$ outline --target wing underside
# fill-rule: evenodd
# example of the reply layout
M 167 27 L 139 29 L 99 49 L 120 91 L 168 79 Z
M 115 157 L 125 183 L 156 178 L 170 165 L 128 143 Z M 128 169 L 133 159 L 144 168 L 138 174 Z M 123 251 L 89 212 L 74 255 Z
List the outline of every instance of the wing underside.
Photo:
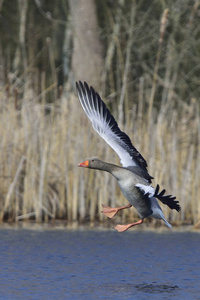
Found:
M 166 191 L 164 188 L 159 194 L 159 190 L 160 188 L 158 184 L 157 185 L 155 190 L 153 187 L 144 185 L 142 184 L 136 184 L 136 187 L 142 192 L 144 196 L 149 198 L 154 197 L 161 201 L 161 202 L 169 207 L 169 208 L 177 210 L 178 212 L 182 209 L 181 208 L 179 204 L 179 201 L 175 200 L 176 198 L 177 197 L 172 197 L 172 195 L 164 195 Z
M 92 87 L 88 87 L 87 83 L 83 83 L 79 81 L 80 82 L 75 84 L 78 92 L 78 96 L 84 111 L 92 123 L 93 127 L 96 131 L 118 155 L 120 159 L 121 163 L 123 167 L 129 167 L 136 166 L 141 169 L 147 174 L 147 164 L 145 160 L 142 156 L 132 144 L 130 139 L 127 134 L 121 131 L 116 121 L 105 104 L 100 97 L 98 93 L 96 93 Z M 148 179 L 151 179 L 150 175 L 148 175 Z

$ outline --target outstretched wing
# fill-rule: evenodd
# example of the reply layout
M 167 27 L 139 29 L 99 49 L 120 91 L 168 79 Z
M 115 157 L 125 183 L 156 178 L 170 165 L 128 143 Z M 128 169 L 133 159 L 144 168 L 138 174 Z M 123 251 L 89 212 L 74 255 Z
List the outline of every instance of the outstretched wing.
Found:
M 155 190 L 154 197 L 156 197 L 158 199 L 164 204 L 168 205 L 171 209 L 175 209 L 179 212 L 181 209 L 180 204 L 179 206 L 179 201 L 175 201 L 176 197 L 172 197 L 172 195 L 165 195 L 164 197 L 165 192 L 166 192 L 164 188 L 159 194 L 159 190 L 160 188 L 158 184 L 157 185 Z
M 179 204 L 179 201 L 175 201 L 176 197 L 172 197 L 172 195 L 165 195 L 164 197 L 165 192 L 166 192 L 164 188 L 159 194 L 159 190 L 160 188 L 158 184 L 157 185 L 155 190 L 152 186 L 148 186 L 141 184 L 136 184 L 135 186 L 141 191 L 146 198 L 147 200 L 147 196 L 149 198 L 154 197 L 158 199 L 164 204 L 168 205 L 171 209 L 175 209 L 180 212 L 181 208 Z
M 96 131 L 118 155 L 120 159 L 121 163 L 123 167 L 129 167 L 136 166 L 140 168 L 147 173 L 149 181 L 151 177 L 148 175 L 147 168 L 147 164 L 145 160 L 142 156 L 132 144 L 130 138 L 125 133 L 120 130 L 116 121 L 105 104 L 100 97 L 98 93 L 96 93 L 92 87 L 88 87 L 87 83 L 83 83 L 79 81 L 76 85 L 77 90 L 79 99 L 84 110 L 86 114 L 92 123 L 93 127 Z

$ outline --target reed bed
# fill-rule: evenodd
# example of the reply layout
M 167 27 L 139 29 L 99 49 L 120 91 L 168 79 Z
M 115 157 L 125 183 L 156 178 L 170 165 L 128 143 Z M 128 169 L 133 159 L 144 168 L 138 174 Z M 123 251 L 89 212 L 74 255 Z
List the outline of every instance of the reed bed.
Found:
M 108 96 L 106 102 L 119 123 L 121 129 L 129 135 L 134 145 L 147 160 L 150 174 L 154 177 L 153 185 L 158 184 L 170 194 L 175 195 L 180 202 L 182 209 L 180 213 L 175 212 L 162 205 L 166 218 L 173 224 L 200 224 L 200 125 L 199 92 L 199 24 L 198 15 L 199 1 L 191 2 L 186 0 L 185 7 L 177 1 L 170 3 L 168 8 L 163 9 L 163 4 L 153 0 L 146 9 L 146 2 L 130 2 L 128 6 L 119 6 L 117 10 L 107 8 L 107 13 L 101 35 L 106 39 L 106 45 L 102 78 L 102 89 L 98 92 Z M 0 221 L 19 221 L 32 219 L 38 222 L 59 219 L 64 220 L 69 224 L 75 222 L 106 222 L 127 222 L 139 218 L 133 208 L 125 210 L 111 221 L 101 214 L 101 203 L 113 206 L 125 204 L 126 200 L 121 193 L 114 178 L 103 172 L 78 168 L 77 163 L 91 156 L 96 156 L 103 160 L 119 164 L 119 160 L 117 156 L 94 131 L 83 111 L 76 95 L 70 88 L 71 74 L 65 83 L 64 92 L 60 88 L 60 98 L 57 97 L 58 74 L 60 67 L 55 67 L 55 51 L 48 37 L 42 51 L 32 54 L 24 65 L 22 74 L 17 75 L 8 70 L 4 73 L 9 74 L 8 78 L 2 79 L 0 87 L 0 129 L 1 143 L 0 166 Z M 37 64 L 45 58 L 47 68 L 41 71 Z M 150 219 L 145 222 L 155 227 L 158 221 Z M 69 37 L 71 28 L 69 23 L 68 28 Z M 29 42 L 30 50 L 33 44 Z M 28 29 L 36 26 L 27 26 Z
M 61 219 L 69 222 L 84 222 L 105 221 L 106 219 L 101 213 L 101 203 L 114 206 L 126 203 L 126 199 L 122 196 L 114 179 L 108 174 L 103 172 L 78 168 L 77 163 L 91 156 L 96 156 L 103 160 L 120 164 L 117 156 L 94 131 L 90 123 L 81 108 L 77 96 L 72 93 L 66 93 L 54 103 L 46 105 L 39 103 L 37 99 L 28 98 L 28 93 L 23 101 L 20 109 L 16 109 L 14 96 L 8 96 L 5 92 L 1 92 L 0 127 L 1 142 L 0 169 L 0 220 L 18 221 L 28 219 L 33 219 L 37 221 L 48 221 L 52 219 Z M 126 117 L 121 129 L 126 131 L 136 147 L 147 160 L 150 174 L 154 177 L 154 187 L 157 183 L 169 193 L 177 196 L 182 208 L 180 214 L 163 207 L 166 217 L 172 224 L 196 224 L 200 219 L 200 204 L 199 200 L 200 190 L 199 180 L 200 176 L 200 130 L 199 103 L 193 98 L 189 104 L 181 103 L 175 107 L 170 98 L 163 102 L 159 110 L 152 109 L 150 117 L 151 130 L 149 130 L 147 103 L 147 98 L 142 90 L 139 104 L 133 102 L 125 113 Z M 138 217 L 133 208 L 122 212 L 115 220 L 119 221 L 128 221 Z M 117 110 L 112 112 L 117 119 L 119 114 Z M 152 222 L 155 226 L 156 221 L 148 220 Z

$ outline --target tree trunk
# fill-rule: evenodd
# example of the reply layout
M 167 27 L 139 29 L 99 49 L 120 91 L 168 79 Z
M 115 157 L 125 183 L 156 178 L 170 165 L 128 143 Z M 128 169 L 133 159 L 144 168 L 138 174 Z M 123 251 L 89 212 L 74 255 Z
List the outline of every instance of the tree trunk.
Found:
M 75 80 L 79 80 L 86 81 L 97 89 L 99 89 L 101 84 L 101 79 L 103 67 L 103 55 L 102 46 L 99 40 L 98 33 L 98 29 L 96 9 L 95 0 L 69 0 L 71 11 L 72 20 L 73 28 L 73 44 L 72 67 L 73 74 Z

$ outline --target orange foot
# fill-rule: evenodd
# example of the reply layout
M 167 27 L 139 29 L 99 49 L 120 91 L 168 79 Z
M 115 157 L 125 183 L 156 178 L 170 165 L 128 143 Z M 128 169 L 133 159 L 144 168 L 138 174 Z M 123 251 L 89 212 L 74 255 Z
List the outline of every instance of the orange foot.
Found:
M 142 223 L 143 223 L 143 219 L 142 219 L 138 221 L 137 222 L 125 225 L 123 225 L 117 224 L 114 228 L 119 232 L 123 232 L 127 230 L 131 227 L 136 226 L 134 225 L 138 225 Z
M 113 218 L 119 211 L 124 209 L 127 208 L 129 208 L 133 205 L 129 204 L 125 206 L 114 208 L 107 206 L 102 204 L 103 210 L 104 211 L 101 211 L 103 214 L 110 218 Z

